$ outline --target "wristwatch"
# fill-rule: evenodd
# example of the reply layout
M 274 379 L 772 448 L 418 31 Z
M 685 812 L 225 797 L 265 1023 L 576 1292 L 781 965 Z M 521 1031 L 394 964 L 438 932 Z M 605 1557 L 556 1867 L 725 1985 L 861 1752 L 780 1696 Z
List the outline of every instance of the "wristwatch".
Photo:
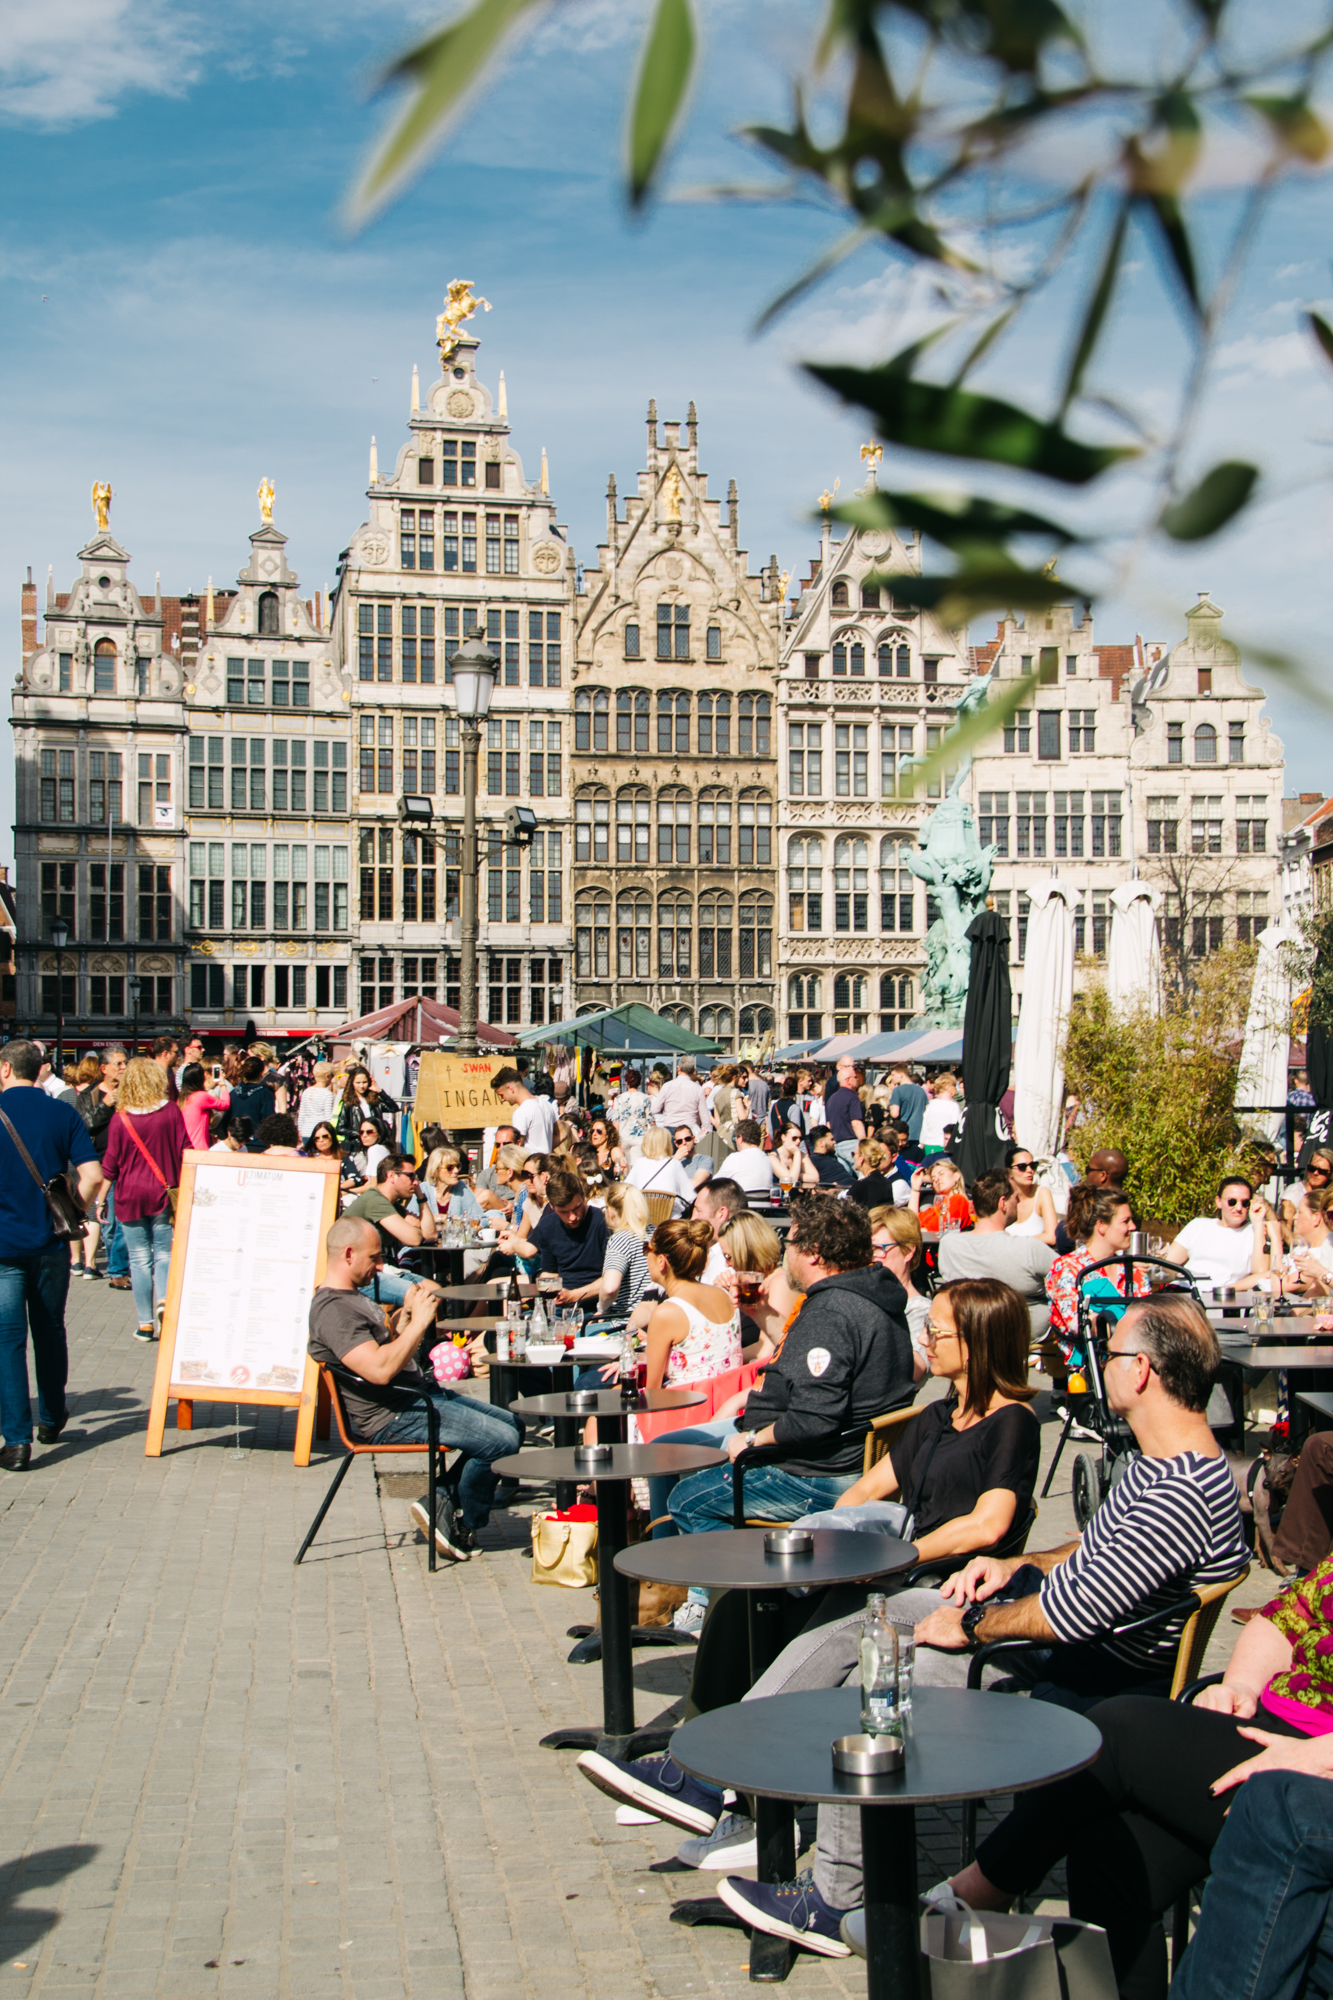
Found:
M 978 1628 L 988 1609 L 988 1605 L 979 1601 L 973 1601 L 963 1612 L 961 1622 L 968 1646 L 973 1649 L 981 1643 L 978 1633 Z
M 754 1449 L 758 1434 L 757 1430 L 752 1429 L 742 1434 L 744 1441 L 743 1449 Z

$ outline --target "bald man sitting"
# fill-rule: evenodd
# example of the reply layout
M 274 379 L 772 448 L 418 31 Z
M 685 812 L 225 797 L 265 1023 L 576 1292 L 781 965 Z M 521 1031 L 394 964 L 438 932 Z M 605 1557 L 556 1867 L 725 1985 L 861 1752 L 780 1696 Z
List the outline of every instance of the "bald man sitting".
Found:
M 1093 1153 L 1082 1178 L 1085 1184 L 1100 1187 L 1122 1188 L 1129 1169 L 1129 1163 L 1124 1153 L 1117 1148 L 1103 1148 Z M 1068 1255 L 1077 1247 L 1068 1233 L 1064 1219 L 1060 1216 L 1057 1225 L 1055 1250 L 1057 1255 Z
M 520 1449 L 525 1431 L 521 1420 L 508 1412 L 439 1385 L 415 1365 L 418 1349 L 433 1333 L 437 1299 L 431 1287 L 414 1285 L 401 1308 L 387 1322 L 382 1307 L 359 1290 L 370 1281 L 383 1251 L 378 1230 L 364 1218 L 348 1215 L 335 1222 L 328 1233 L 326 1277 L 311 1299 L 308 1350 L 318 1363 L 338 1363 L 372 1386 L 396 1385 L 427 1393 L 438 1413 L 440 1442 L 460 1453 L 437 1487 L 436 1521 L 431 1523 L 425 1499 L 413 1502 L 410 1510 L 423 1536 L 432 1532 L 438 1552 L 458 1561 L 468 1561 L 478 1530 L 487 1524 L 498 1484 L 492 1462 Z M 383 1443 L 427 1443 L 427 1411 L 418 1403 L 396 1411 L 344 1387 L 343 1398 L 348 1419 L 359 1439 Z

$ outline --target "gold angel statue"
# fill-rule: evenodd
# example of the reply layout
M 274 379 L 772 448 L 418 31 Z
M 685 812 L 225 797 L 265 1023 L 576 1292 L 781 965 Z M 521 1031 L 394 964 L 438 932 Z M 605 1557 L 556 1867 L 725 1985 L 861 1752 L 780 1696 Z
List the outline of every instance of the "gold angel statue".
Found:
M 669 521 L 680 521 L 682 514 L 682 482 L 678 467 L 673 463 L 665 476 L 662 489 L 664 497 L 664 518 Z
M 95 516 L 98 531 L 107 531 L 109 527 L 109 513 L 112 497 L 112 489 L 109 483 L 98 481 L 92 485 L 91 501 Z
M 860 447 L 860 455 L 863 462 L 868 462 L 872 472 L 877 470 L 883 458 L 883 445 L 876 441 L 872 441 Z
M 479 307 L 489 312 L 492 308 L 486 299 L 474 297 L 472 289 L 473 281 L 460 279 L 449 281 L 444 309 L 437 319 L 437 338 L 442 368 L 447 365 L 458 347 L 461 326 L 473 316 Z
M 261 480 L 257 493 L 262 519 L 267 524 L 271 524 L 272 520 L 275 495 L 275 489 L 272 480 L 266 477 Z

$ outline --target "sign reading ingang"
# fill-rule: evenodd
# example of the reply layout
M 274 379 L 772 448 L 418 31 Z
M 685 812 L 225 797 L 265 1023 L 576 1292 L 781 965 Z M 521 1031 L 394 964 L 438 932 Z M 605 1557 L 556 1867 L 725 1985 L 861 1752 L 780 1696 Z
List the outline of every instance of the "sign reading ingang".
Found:
M 427 1052 L 421 1058 L 414 1115 L 418 1131 L 424 1124 L 437 1123 L 451 1130 L 479 1130 L 506 1122 L 508 1109 L 496 1098 L 489 1084 L 492 1076 L 512 1062 L 512 1058 L 500 1056 L 459 1057 L 451 1054 Z

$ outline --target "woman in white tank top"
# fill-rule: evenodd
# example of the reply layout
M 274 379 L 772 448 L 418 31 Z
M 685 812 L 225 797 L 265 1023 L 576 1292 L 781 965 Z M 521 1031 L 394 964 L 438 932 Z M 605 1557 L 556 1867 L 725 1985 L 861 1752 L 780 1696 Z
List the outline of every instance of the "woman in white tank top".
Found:
M 1056 1242 L 1057 1219 L 1053 1200 L 1049 1190 L 1036 1184 L 1036 1163 L 1031 1149 L 1012 1144 L 1007 1150 L 1006 1165 L 1015 1192 L 1018 1196 L 1018 1218 L 1007 1227 L 1006 1233 L 1041 1240 L 1054 1249 Z
M 647 1329 L 647 1388 L 683 1386 L 739 1367 L 743 1358 L 739 1310 L 725 1291 L 700 1281 L 712 1242 L 712 1226 L 701 1220 L 679 1220 L 658 1225 L 644 1250 L 650 1275 L 664 1290 L 667 1298 L 654 1310 Z

